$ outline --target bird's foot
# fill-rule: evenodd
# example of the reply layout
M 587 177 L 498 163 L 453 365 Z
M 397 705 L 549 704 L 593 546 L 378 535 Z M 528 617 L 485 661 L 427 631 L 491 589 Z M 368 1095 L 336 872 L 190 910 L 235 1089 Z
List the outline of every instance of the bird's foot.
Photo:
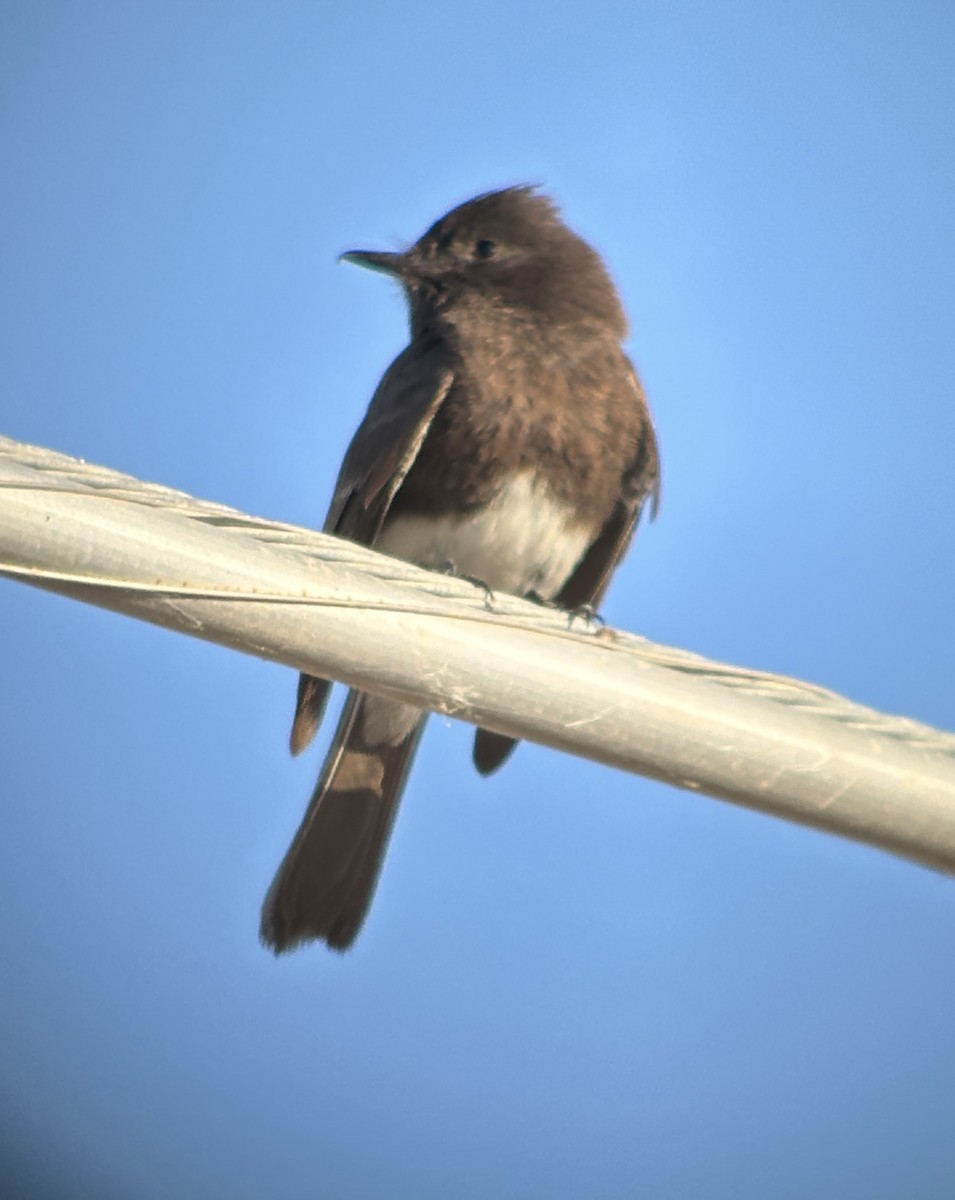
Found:
M 484 595 L 484 608 L 489 611 L 493 608 L 494 598 L 494 593 L 486 582 L 476 577 L 462 573 L 452 560 L 443 560 L 435 569 L 440 573 L 469 583 L 483 591 Z
M 585 604 L 568 611 L 568 630 L 572 629 L 575 620 L 582 620 L 588 628 L 595 626 L 603 630 L 606 626 L 606 621 L 591 604 Z

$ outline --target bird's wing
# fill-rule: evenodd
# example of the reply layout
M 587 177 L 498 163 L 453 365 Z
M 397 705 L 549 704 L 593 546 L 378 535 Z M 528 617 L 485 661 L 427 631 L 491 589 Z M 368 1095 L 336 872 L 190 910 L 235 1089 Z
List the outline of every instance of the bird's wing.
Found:
M 621 479 L 621 494 L 610 515 L 555 599 L 558 605 L 571 611 L 586 606 L 597 606 L 604 595 L 613 572 L 628 548 L 644 508 L 649 501 L 651 520 L 655 517 L 659 505 L 661 484 L 659 454 L 652 421 L 640 382 L 631 367 L 630 378 L 642 416 L 642 423 L 634 442 L 632 457 Z
M 557 605 L 570 611 L 598 605 L 609 583 L 614 570 L 628 548 L 645 505 L 649 500 L 651 520 L 656 514 L 660 496 L 660 471 L 659 454 L 652 422 L 640 382 L 631 366 L 628 374 L 642 418 L 634 442 L 632 457 L 621 479 L 621 493 L 608 518 L 555 599 Z M 515 739 L 483 729 L 477 729 L 474 742 L 473 760 L 478 772 L 486 775 L 497 769 L 511 754 L 516 744 Z
M 323 530 L 365 545 L 374 545 L 395 494 L 418 454 L 433 419 L 450 390 L 454 378 L 447 352 L 437 341 L 419 340 L 410 345 L 387 370 L 345 455 Z M 296 709 L 290 736 L 291 753 L 299 754 L 311 741 L 322 718 L 330 687 L 330 682 L 303 673 L 299 679 Z
M 326 531 L 366 545 L 373 545 L 393 498 L 418 454 L 435 414 L 450 390 L 454 378 L 447 352 L 438 341 L 416 341 L 396 359 L 383 377 L 366 414 L 345 455 L 324 527 Z

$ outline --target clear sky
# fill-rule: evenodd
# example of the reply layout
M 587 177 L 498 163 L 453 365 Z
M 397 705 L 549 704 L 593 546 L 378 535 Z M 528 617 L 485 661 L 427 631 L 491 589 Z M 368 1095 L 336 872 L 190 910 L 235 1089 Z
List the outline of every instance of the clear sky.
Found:
M 542 182 L 610 263 L 632 318 L 631 348 L 655 408 L 666 468 L 660 519 L 641 534 L 604 607 L 610 623 L 720 659 L 807 678 L 877 707 L 954 729 L 955 7 L 940 3 L 645 2 L 432 4 L 7 2 L 0 10 L 0 431 L 270 517 L 319 524 L 343 450 L 385 365 L 405 340 L 405 315 L 395 286 L 335 261 L 343 248 L 400 245 L 469 193 L 512 182 Z M 286 757 L 294 672 L 0 580 L 3 836 L 0 840 L 0 1111 L 5 1197 L 40 1179 L 44 1196 L 215 1200 L 608 1198 L 945 1198 L 955 1195 L 955 885 L 945 877 L 857 846 L 525 744 L 501 774 L 481 781 L 470 768 L 468 728 L 434 718 L 418 758 L 372 915 L 354 952 L 341 958 L 315 947 L 276 962 L 256 942 L 259 902 L 305 804 L 321 756 Z

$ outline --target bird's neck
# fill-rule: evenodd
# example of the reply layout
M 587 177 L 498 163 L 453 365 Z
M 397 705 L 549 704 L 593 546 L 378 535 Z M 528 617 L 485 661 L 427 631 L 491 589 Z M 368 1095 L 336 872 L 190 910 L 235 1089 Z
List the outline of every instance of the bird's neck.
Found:
M 536 358 L 548 358 L 557 346 L 565 357 L 576 348 L 583 355 L 590 353 L 597 343 L 618 342 L 603 323 L 580 320 L 567 325 L 555 323 L 551 315 L 525 307 L 516 308 L 479 297 L 414 314 L 412 325 L 412 340 L 440 340 L 454 352 L 467 360 L 504 356 L 519 352 L 525 363 L 531 365 Z

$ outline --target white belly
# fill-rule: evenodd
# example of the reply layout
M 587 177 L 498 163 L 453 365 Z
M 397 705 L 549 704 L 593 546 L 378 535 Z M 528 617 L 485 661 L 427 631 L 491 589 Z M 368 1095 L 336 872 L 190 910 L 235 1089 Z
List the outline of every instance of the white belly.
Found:
M 387 554 L 431 568 L 452 564 L 458 573 L 484 582 L 491 589 L 520 595 L 533 591 L 546 600 L 554 598 L 587 549 L 592 536 L 575 521 L 572 509 L 556 500 L 547 485 L 526 472 L 505 485 L 486 508 L 465 516 L 443 516 L 401 515 L 388 522 L 376 543 L 376 548 Z

